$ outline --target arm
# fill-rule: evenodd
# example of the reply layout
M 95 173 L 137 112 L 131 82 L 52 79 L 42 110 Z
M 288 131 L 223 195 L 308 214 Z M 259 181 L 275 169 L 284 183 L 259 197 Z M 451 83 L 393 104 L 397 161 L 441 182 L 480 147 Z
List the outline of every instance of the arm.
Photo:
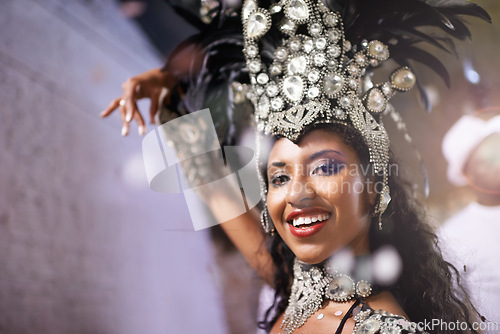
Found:
M 110 105 L 101 113 L 100 117 L 107 117 L 117 109 L 120 113 L 122 122 L 122 135 L 128 135 L 131 122 L 133 118 L 139 125 L 139 132 L 142 136 L 146 130 L 143 117 L 137 107 L 136 101 L 143 98 L 151 98 L 150 113 L 151 123 L 155 124 L 155 117 L 159 111 L 159 100 L 162 89 L 166 88 L 170 91 L 165 98 L 169 100 L 171 91 L 176 83 L 176 79 L 170 73 L 159 68 L 148 71 L 126 80 L 122 85 L 123 95 L 111 101 Z M 267 239 L 260 225 L 259 215 L 256 210 L 252 210 L 221 225 L 225 232 L 252 267 L 268 284 L 273 285 L 273 265 L 271 257 L 266 247 Z M 233 204 L 231 197 L 226 194 L 216 194 L 212 193 L 202 197 L 216 218 L 221 221 L 220 217 L 237 204 Z
M 225 232 L 250 265 L 270 286 L 274 287 L 274 265 L 270 254 L 266 247 L 267 237 L 261 227 L 258 210 L 253 209 L 238 217 L 220 224 Z M 220 221 L 220 214 L 227 211 L 233 204 L 232 199 L 224 195 L 219 196 L 215 195 L 210 197 L 206 202 L 216 219 Z

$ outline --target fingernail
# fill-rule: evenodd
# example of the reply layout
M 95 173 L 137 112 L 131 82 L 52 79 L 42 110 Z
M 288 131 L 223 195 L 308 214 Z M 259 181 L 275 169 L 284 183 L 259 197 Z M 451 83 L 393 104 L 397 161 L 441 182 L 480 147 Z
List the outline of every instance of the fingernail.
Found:
M 124 136 L 125 136 L 129 133 L 128 132 L 126 127 L 122 127 L 121 135 Z
M 100 117 L 104 117 L 106 111 L 102 111 L 99 115 Z
M 132 120 L 132 114 L 131 113 L 127 113 L 126 117 L 126 121 L 129 122 Z
M 140 125 L 138 128 L 139 135 L 141 135 L 141 136 L 145 134 L 146 133 L 146 129 L 145 126 Z

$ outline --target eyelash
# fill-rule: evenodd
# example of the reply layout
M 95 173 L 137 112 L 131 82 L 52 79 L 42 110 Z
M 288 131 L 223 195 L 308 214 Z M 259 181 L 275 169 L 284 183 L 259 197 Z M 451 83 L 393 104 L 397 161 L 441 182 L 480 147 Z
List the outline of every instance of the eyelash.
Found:
M 338 173 L 346 166 L 342 163 L 339 163 L 332 160 L 315 167 L 312 171 L 310 175 L 326 176 L 330 176 Z M 290 180 L 290 176 L 283 174 L 278 174 L 271 177 L 269 183 L 274 187 L 278 187 L 284 184 Z M 318 173 L 321 171 L 323 173 Z
M 315 175 L 316 174 L 322 176 L 330 176 L 338 173 L 344 168 L 344 164 L 336 162 L 332 160 L 315 167 L 311 173 L 311 175 Z M 323 173 L 319 174 L 316 172 L 322 169 Z
M 288 181 L 290 179 L 289 176 L 282 174 L 277 174 L 279 175 L 272 176 L 270 180 L 270 184 L 274 187 L 278 187 L 282 185 Z

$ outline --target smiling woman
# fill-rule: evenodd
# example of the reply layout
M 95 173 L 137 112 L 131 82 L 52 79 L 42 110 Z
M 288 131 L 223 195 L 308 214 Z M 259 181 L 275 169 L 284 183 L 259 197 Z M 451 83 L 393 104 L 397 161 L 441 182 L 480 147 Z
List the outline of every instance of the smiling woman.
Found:
M 285 138 L 278 139 L 270 153 L 267 173 L 269 185 L 267 200 L 270 216 L 280 236 L 298 258 L 307 263 L 321 263 L 341 248 L 348 246 L 352 249 L 355 255 L 362 255 L 369 252 L 368 231 L 371 218 L 370 211 L 375 202 L 376 192 L 364 185 L 370 185 L 365 176 L 358 173 L 361 169 L 356 167 L 361 163 L 357 152 L 345 143 L 339 135 L 323 129 L 318 129 L 308 133 L 296 144 Z
M 410 59 L 425 63 L 448 81 L 447 72 L 439 60 L 414 44 L 421 42 L 453 52 L 452 37 L 462 39 L 470 35 L 459 15 L 469 15 L 489 20 L 489 15 L 481 8 L 466 0 L 361 0 L 355 1 L 333 0 L 245 0 L 241 9 L 234 2 L 201 1 L 199 20 L 176 2 L 172 3 L 177 11 L 199 28 L 200 33 L 179 46 L 172 54 L 164 69 L 133 78 L 124 88 L 124 95 L 109 106 L 103 117 L 119 107 L 126 130 L 131 119 L 143 122 L 134 102 L 146 96 L 156 99 L 163 85 L 168 89 L 163 105 L 163 119 L 167 120 L 209 107 L 222 143 L 235 142 L 235 124 L 247 110 L 253 110 L 257 137 L 258 166 L 261 172 L 261 230 L 257 218 L 251 211 L 221 226 L 255 269 L 275 290 L 274 302 L 260 325 L 270 333 L 407 333 L 426 330 L 438 333 L 457 333 L 456 328 L 429 328 L 426 323 L 462 323 L 463 333 L 472 331 L 476 315 L 467 295 L 460 285 L 457 270 L 442 258 L 435 235 L 423 218 L 423 212 L 407 192 L 408 187 L 399 177 L 391 156 L 389 138 L 382 121 L 383 116 L 390 115 L 401 130 L 407 127 L 389 102 L 396 92 L 408 91 L 417 84 L 416 76 L 408 65 Z M 234 197 L 212 192 L 205 199 L 215 216 L 234 206 Z M 371 73 L 392 55 L 399 65 L 386 82 L 371 82 Z M 269 152 L 260 149 L 264 136 L 272 138 L 273 144 Z M 191 62 L 188 73 L 175 65 L 184 58 Z M 420 28 L 435 27 L 436 38 L 421 32 Z M 200 175 L 212 166 L 204 165 Z M 269 249 L 259 248 L 265 242 Z
M 270 237 L 270 253 L 276 267 L 274 276 L 275 299 L 262 324 L 272 333 L 291 333 L 298 327 L 304 333 L 330 332 L 336 328 L 336 333 L 367 332 L 374 326 L 402 332 L 411 331 L 411 327 L 423 330 L 419 325 L 431 319 L 440 319 L 444 322 L 462 321 L 472 323 L 474 317 L 470 314 L 468 296 L 460 286 L 452 284 L 452 277 L 457 277 L 456 270 L 444 261 L 436 244 L 436 238 L 430 227 L 422 220 L 422 211 L 407 193 L 406 186 L 397 173 L 389 173 L 388 181 L 392 199 L 387 209 L 382 230 L 378 228 L 378 216 L 375 209 L 383 188 L 382 177 L 374 169 L 370 161 L 369 150 L 363 138 L 356 129 L 344 124 L 335 123 L 327 125 L 323 124 L 310 127 L 294 142 L 286 138 L 275 139 L 266 164 L 261 167 L 266 176 L 268 214 L 277 232 Z M 377 276 L 377 258 L 384 253 L 384 258 L 395 258 L 384 271 L 396 270 L 396 275 L 387 279 Z M 403 264 L 398 272 L 399 261 Z M 290 281 L 290 272 L 295 278 Z M 391 160 L 392 167 L 398 165 Z M 349 260 L 346 266 L 346 253 Z

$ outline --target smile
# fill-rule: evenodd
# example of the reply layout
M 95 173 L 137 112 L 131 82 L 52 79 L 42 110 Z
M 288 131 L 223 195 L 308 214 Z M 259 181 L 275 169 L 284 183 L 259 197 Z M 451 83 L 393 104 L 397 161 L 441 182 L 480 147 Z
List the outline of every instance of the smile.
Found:
M 298 227 L 298 226 L 309 225 L 309 224 L 323 221 L 327 220 L 332 216 L 329 214 L 321 214 L 313 216 L 300 217 L 293 219 L 292 222 L 293 226 Z
M 290 233 L 296 237 L 301 238 L 309 237 L 319 232 L 322 228 L 332 216 L 332 213 L 325 210 L 325 209 L 317 207 L 309 207 L 295 210 L 289 214 L 286 218 L 286 223 L 288 223 Z

